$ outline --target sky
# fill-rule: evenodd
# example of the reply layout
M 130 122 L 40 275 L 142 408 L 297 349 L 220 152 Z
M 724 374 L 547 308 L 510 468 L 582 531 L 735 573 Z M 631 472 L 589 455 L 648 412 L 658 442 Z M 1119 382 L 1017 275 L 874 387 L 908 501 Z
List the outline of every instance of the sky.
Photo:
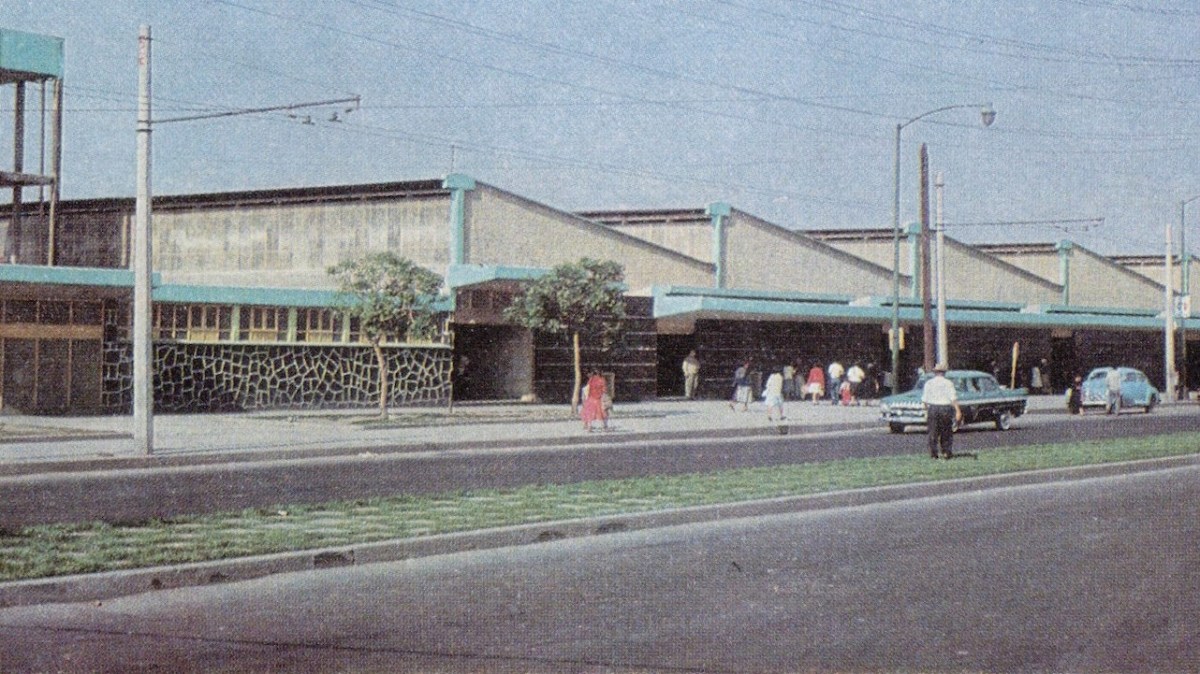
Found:
M 1180 203 L 1200 194 L 1200 7 L 1190 0 L 886 0 L 109 0 L 2 0 L 0 27 L 65 39 L 63 198 L 132 197 L 136 188 L 137 30 L 147 24 L 153 32 L 153 192 L 160 195 L 432 179 L 454 171 L 564 210 L 700 208 L 716 200 L 793 230 L 892 227 L 895 132 L 901 130 L 901 221 L 917 220 L 918 147 L 928 145 L 930 172 L 944 177 L 942 217 L 948 235 L 969 243 L 1070 241 L 1104 254 L 1163 254 L 1169 225 L 1179 246 Z M 168 123 L 171 118 L 356 97 L 362 102 Z M 12 157 L 12 86 L 1 91 L 0 157 Z M 1199 198 L 1185 209 L 1188 250 L 1200 250 Z M 989 128 L 980 123 L 979 105 L 990 103 L 997 116 Z M 38 162 L 37 133 L 26 150 L 26 167 Z

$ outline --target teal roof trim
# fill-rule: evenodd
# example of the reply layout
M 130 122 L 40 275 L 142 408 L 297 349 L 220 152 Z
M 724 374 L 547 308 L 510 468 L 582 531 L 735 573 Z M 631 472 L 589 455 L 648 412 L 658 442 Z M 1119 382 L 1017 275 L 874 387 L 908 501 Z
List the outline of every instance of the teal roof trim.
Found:
M 134 282 L 134 275 L 132 271 L 121 269 L 110 269 L 75 267 L 57 267 L 34 265 L 0 264 L 0 281 L 5 282 L 56 285 L 84 285 L 108 287 L 127 287 L 132 289 Z M 160 275 L 156 273 L 152 275 L 152 285 L 160 282 Z
M 532 281 L 546 274 L 548 270 L 541 268 L 506 266 L 480 265 L 451 265 L 448 270 L 447 277 L 447 285 L 451 288 L 456 288 L 494 281 Z
M 837 319 L 857 321 L 882 321 L 890 319 L 891 308 L 854 306 L 848 304 L 818 303 L 798 301 L 760 300 L 741 298 L 726 298 L 688 295 L 683 296 L 663 296 L 655 298 L 653 312 L 654 318 L 665 318 L 673 316 L 698 313 L 711 315 L 728 314 L 743 316 L 748 314 L 786 318 Z M 921 310 L 918 306 L 900 312 L 904 321 L 919 320 Z
M 337 291 L 298 289 L 181 285 L 170 284 L 155 288 L 153 296 L 155 301 L 171 303 L 186 304 L 261 305 L 268 306 L 327 307 L 338 305 Z
M 666 318 L 691 314 L 699 314 L 717 318 L 727 315 L 731 321 L 751 315 L 767 318 L 806 319 L 823 321 L 838 320 L 857 322 L 891 321 L 891 298 L 874 298 L 882 301 L 869 303 L 834 302 L 788 293 L 741 293 L 716 289 L 668 288 L 654 288 L 654 318 Z M 1025 327 L 1048 327 L 1159 330 L 1163 329 L 1163 319 L 1150 311 L 1106 309 L 1093 311 L 1075 308 L 1070 311 L 1028 311 L 1023 306 L 1011 303 L 959 302 L 947 306 L 947 322 L 952 325 L 999 325 Z M 901 297 L 900 320 L 908 325 L 922 321 L 921 302 Z M 1194 319 L 1187 322 L 1189 327 L 1200 322 Z
M 236 287 L 179 285 L 165 285 L 154 289 L 154 300 L 158 302 L 181 304 L 209 304 L 294 307 L 309 308 L 337 308 L 346 304 L 346 296 L 335 290 L 326 290 L 282 288 Z M 432 308 L 437 312 L 446 312 L 454 310 L 448 297 L 439 296 L 433 300 Z
M 653 290 L 654 297 L 684 297 L 693 296 L 772 301 L 795 301 L 811 303 L 845 304 L 850 302 L 856 298 L 849 295 L 812 293 L 802 293 L 787 291 L 765 291 L 737 289 L 695 287 L 687 286 L 667 286 L 663 287 L 655 286 Z

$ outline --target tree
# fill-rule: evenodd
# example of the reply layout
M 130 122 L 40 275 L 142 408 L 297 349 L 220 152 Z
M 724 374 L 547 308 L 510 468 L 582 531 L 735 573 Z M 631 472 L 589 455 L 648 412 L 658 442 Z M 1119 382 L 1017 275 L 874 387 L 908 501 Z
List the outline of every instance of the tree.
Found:
M 336 279 L 339 287 L 341 308 L 347 316 L 357 319 L 360 331 L 373 348 L 379 370 L 379 397 L 380 417 L 387 419 L 388 371 L 382 345 L 389 338 L 417 339 L 430 338 L 437 334 L 433 301 L 443 282 L 440 276 L 390 252 L 382 252 L 344 261 L 329 268 L 328 273 Z
M 615 262 L 582 258 L 578 262 L 561 264 L 528 285 L 525 289 L 504 312 L 505 319 L 530 329 L 571 336 L 573 349 L 574 383 L 571 399 L 572 414 L 577 412 L 582 381 L 581 338 L 597 339 L 602 347 L 608 347 L 619 337 L 625 316 L 625 307 L 622 296 L 624 275 L 622 266 Z

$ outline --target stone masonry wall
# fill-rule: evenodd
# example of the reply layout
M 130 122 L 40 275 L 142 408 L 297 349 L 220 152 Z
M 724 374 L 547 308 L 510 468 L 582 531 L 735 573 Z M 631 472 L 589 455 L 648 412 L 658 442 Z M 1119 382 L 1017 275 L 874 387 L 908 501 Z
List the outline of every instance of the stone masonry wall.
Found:
M 315 409 L 369 407 L 378 404 L 377 365 L 370 346 L 219 343 L 160 343 L 155 345 L 155 411 L 173 413 L 196 413 L 283 409 Z M 451 350 L 441 347 L 391 347 L 384 349 L 389 363 L 389 406 L 447 402 L 450 394 Z M 111 413 L 128 413 L 132 404 L 132 345 L 126 341 L 107 343 L 105 349 L 103 405 Z

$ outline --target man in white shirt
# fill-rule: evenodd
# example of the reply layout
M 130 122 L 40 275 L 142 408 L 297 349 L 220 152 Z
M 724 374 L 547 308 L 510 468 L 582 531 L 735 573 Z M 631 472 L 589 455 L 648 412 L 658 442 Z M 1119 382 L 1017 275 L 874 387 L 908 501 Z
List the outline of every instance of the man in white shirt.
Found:
M 1121 406 L 1121 397 L 1120 393 L 1121 381 L 1121 375 L 1119 370 L 1115 366 L 1106 374 L 1107 402 L 1107 414 L 1119 414 Z
M 934 368 L 934 376 L 924 384 L 921 401 L 925 404 L 928 435 L 928 446 L 931 458 L 937 459 L 940 453 L 943 458 L 949 459 L 953 458 L 952 444 L 954 422 L 961 419 L 962 415 L 957 399 L 957 392 L 953 383 L 944 376 L 948 367 L 943 363 L 937 363 Z
M 837 405 L 838 403 L 839 390 L 838 390 L 844 374 L 844 367 L 836 360 L 829 365 L 827 370 L 829 383 L 828 392 L 832 404 Z
M 851 388 L 851 403 L 855 405 L 859 405 L 859 397 L 865 377 L 865 372 L 856 361 L 846 372 L 846 379 L 850 382 Z

